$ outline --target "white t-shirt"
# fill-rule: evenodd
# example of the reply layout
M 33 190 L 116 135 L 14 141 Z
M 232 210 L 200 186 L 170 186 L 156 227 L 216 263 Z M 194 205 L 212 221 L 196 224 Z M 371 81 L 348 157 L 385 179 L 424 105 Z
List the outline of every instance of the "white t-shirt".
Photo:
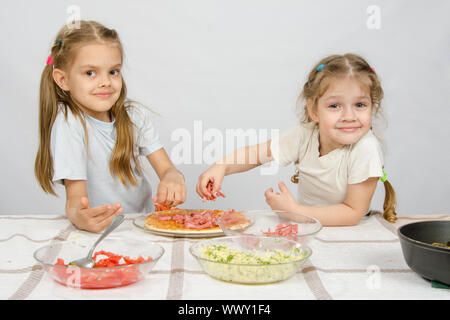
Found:
M 85 114 L 85 119 L 88 139 L 86 140 L 85 134 L 81 121 L 68 110 L 66 120 L 63 109 L 65 107 L 61 105 L 52 128 L 51 137 L 51 151 L 54 170 L 53 181 L 62 184 L 64 179 L 73 180 L 86 180 L 88 196 L 91 208 L 109 203 L 113 204 L 120 201 L 125 213 L 140 213 L 152 211 L 153 207 L 152 198 L 152 189 L 145 175 L 139 173 L 132 160 L 132 167 L 137 179 L 138 185 L 123 185 L 119 178 L 111 176 L 109 165 L 110 157 L 116 141 L 116 129 L 113 122 L 102 122 Z M 150 120 L 150 111 L 144 107 L 135 106 L 128 109 L 128 113 L 135 126 L 135 147 L 134 154 L 137 160 L 139 156 L 146 156 L 163 147 L 159 140 L 159 136 Z M 86 141 L 88 142 L 88 155 L 86 151 Z
M 280 138 L 271 142 L 271 152 L 275 160 L 279 165 L 284 166 L 294 162 L 299 172 L 298 195 L 298 202 L 303 205 L 314 206 L 328 205 L 341 203 L 345 200 L 348 184 L 356 184 L 364 181 L 371 177 L 383 177 L 383 154 L 379 142 L 370 129 L 357 143 L 339 148 L 323 156 L 319 152 L 319 131 L 314 122 L 299 125 L 282 134 Z

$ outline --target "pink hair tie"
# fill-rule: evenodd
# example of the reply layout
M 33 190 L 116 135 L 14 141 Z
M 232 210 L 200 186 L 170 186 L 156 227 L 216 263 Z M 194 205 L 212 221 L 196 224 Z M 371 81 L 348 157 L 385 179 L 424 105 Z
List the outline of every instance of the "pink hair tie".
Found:
M 49 65 L 54 65 L 54 63 L 53 59 L 51 55 L 49 55 L 47 59 L 47 60 L 46 64 Z
M 371 67 L 371 69 L 374 73 L 375 71 L 374 67 Z

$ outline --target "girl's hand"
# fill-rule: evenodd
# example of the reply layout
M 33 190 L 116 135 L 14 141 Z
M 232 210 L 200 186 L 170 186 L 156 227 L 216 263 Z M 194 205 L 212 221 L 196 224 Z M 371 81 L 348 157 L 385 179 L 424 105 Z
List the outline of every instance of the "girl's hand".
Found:
M 186 197 L 186 190 L 184 178 L 180 171 L 176 169 L 164 149 L 162 148 L 148 155 L 147 158 L 149 162 L 157 174 L 160 180 L 156 197 L 152 199 L 154 203 L 171 207 L 185 202 Z
M 108 204 L 101 206 L 90 208 L 88 197 L 81 197 L 78 203 L 71 202 L 66 209 L 66 215 L 73 224 L 80 229 L 92 232 L 100 232 L 108 227 L 114 217 L 122 213 L 123 209 L 119 201 L 113 205 Z
M 157 196 L 152 199 L 154 203 L 157 203 L 162 205 L 171 207 L 176 206 L 185 202 L 186 198 L 186 189 L 183 175 L 177 170 L 173 169 L 174 170 L 168 170 L 161 179 L 160 183 L 158 186 Z
M 272 188 L 265 191 L 266 202 L 271 208 L 273 210 L 278 210 L 282 211 L 291 212 L 295 211 L 295 207 L 298 205 L 294 197 L 290 191 L 287 187 L 283 182 L 279 182 L 278 185 L 281 193 L 274 193 Z
M 196 190 L 198 194 L 204 201 L 215 198 L 216 193 L 220 191 L 222 182 L 225 176 L 226 168 L 224 164 L 215 164 L 212 166 L 199 176 L 198 182 L 196 186 Z M 207 187 L 208 183 L 212 183 L 212 193 Z

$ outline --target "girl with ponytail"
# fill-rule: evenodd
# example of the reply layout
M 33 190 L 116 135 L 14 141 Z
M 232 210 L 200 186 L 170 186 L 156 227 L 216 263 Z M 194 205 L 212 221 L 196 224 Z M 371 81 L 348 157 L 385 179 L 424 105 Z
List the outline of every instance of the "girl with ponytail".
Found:
M 42 189 L 47 193 L 55 195 L 55 183 L 64 185 L 66 193 L 66 215 L 78 228 L 94 232 L 99 232 L 106 228 L 117 214 L 132 212 L 148 212 L 153 210 L 153 201 L 166 206 L 178 205 L 185 201 L 186 191 L 183 176 L 173 165 L 159 140 L 159 136 L 151 121 L 151 112 L 143 106 L 127 99 L 126 87 L 121 71 L 124 56 L 122 44 L 116 31 L 93 21 L 80 21 L 79 28 L 64 26 L 57 35 L 41 77 L 39 107 L 39 147 L 35 162 L 35 175 Z M 160 179 L 156 196 L 152 197 L 152 189 L 144 173 L 140 161 L 142 156 L 146 157 Z
M 286 131 L 279 139 L 240 149 L 217 162 L 200 176 L 197 186 L 197 193 L 203 198 L 207 198 L 219 190 L 225 175 L 246 171 L 273 160 L 283 167 L 293 162 L 296 167 L 296 173 L 291 180 L 298 185 L 298 196 L 297 201 L 283 182 L 278 183 L 281 192 L 276 192 L 271 188 L 265 192 L 266 201 L 271 209 L 287 212 L 286 216 L 296 221 L 296 214 L 303 214 L 317 218 L 326 226 L 339 226 L 356 225 L 370 210 L 370 204 L 380 177 L 385 186 L 384 217 L 388 222 L 395 222 L 396 218 L 395 208 L 396 200 L 394 189 L 385 176 L 383 153 L 378 140 L 372 132 L 372 119 L 380 112 L 383 91 L 375 70 L 360 56 L 353 54 L 327 56 L 316 64 L 309 74 L 299 98 L 302 103 L 301 112 L 303 116 L 299 125 Z M 250 163 L 248 159 L 257 159 L 256 163 Z M 207 186 L 213 184 L 212 192 Z

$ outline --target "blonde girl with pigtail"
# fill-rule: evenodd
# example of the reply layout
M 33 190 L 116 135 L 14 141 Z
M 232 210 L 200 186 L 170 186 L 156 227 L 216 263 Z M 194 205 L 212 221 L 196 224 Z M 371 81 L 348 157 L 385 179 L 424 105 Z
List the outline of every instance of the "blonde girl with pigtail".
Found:
M 372 131 L 372 119 L 381 112 L 383 91 L 375 70 L 360 56 L 353 54 L 328 56 L 317 63 L 309 74 L 299 98 L 302 104 L 303 116 L 298 125 L 284 132 L 279 139 L 239 149 L 213 165 L 200 176 L 197 186 L 197 193 L 203 198 L 207 198 L 219 191 L 224 177 L 230 174 L 246 171 L 270 161 L 276 161 L 279 165 L 284 166 L 295 163 L 296 173 L 291 180 L 299 185 L 297 201 L 283 182 L 278 183 L 280 192 L 276 192 L 271 188 L 265 192 L 266 201 L 272 209 L 288 212 L 289 217 L 295 221 L 295 214 L 303 214 L 317 218 L 326 226 L 348 226 L 358 224 L 363 216 L 370 212 L 370 204 L 379 180 L 383 182 L 385 189 L 385 196 L 383 217 L 390 222 L 396 222 L 396 199 L 394 189 L 386 178 L 382 148 Z M 257 159 L 256 163 L 249 163 L 248 159 Z M 205 186 L 213 184 L 212 190 Z
M 39 147 L 35 162 L 35 175 L 44 192 L 56 195 L 54 188 L 56 183 L 64 185 L 66 193 L 66 206 L 65 211 L 68 218 L 76 227 L 89 231 L 98 232 L 106 228 L 115 216 L 121 213 L 153 211 L 153 202 L 168 206 L 177 205 L 185 201 L 186 191 L 183 175 L 175 168 L 159 140 L 159 136 L 151 121 L 151 112 L 143 106 L 127 99 L 126 85 L 121 72 L 124 55 L 122 44 L 116 31 L 93 21 L 80 21 L 79 28 L 63 27 L 57 35 L 41 76 L 39 108 Z M 144 174 L 140 160 L 142 156 L 146 157 L 160 179 L 156 196 L 152 197 L 152 189 L 148 180 Z

